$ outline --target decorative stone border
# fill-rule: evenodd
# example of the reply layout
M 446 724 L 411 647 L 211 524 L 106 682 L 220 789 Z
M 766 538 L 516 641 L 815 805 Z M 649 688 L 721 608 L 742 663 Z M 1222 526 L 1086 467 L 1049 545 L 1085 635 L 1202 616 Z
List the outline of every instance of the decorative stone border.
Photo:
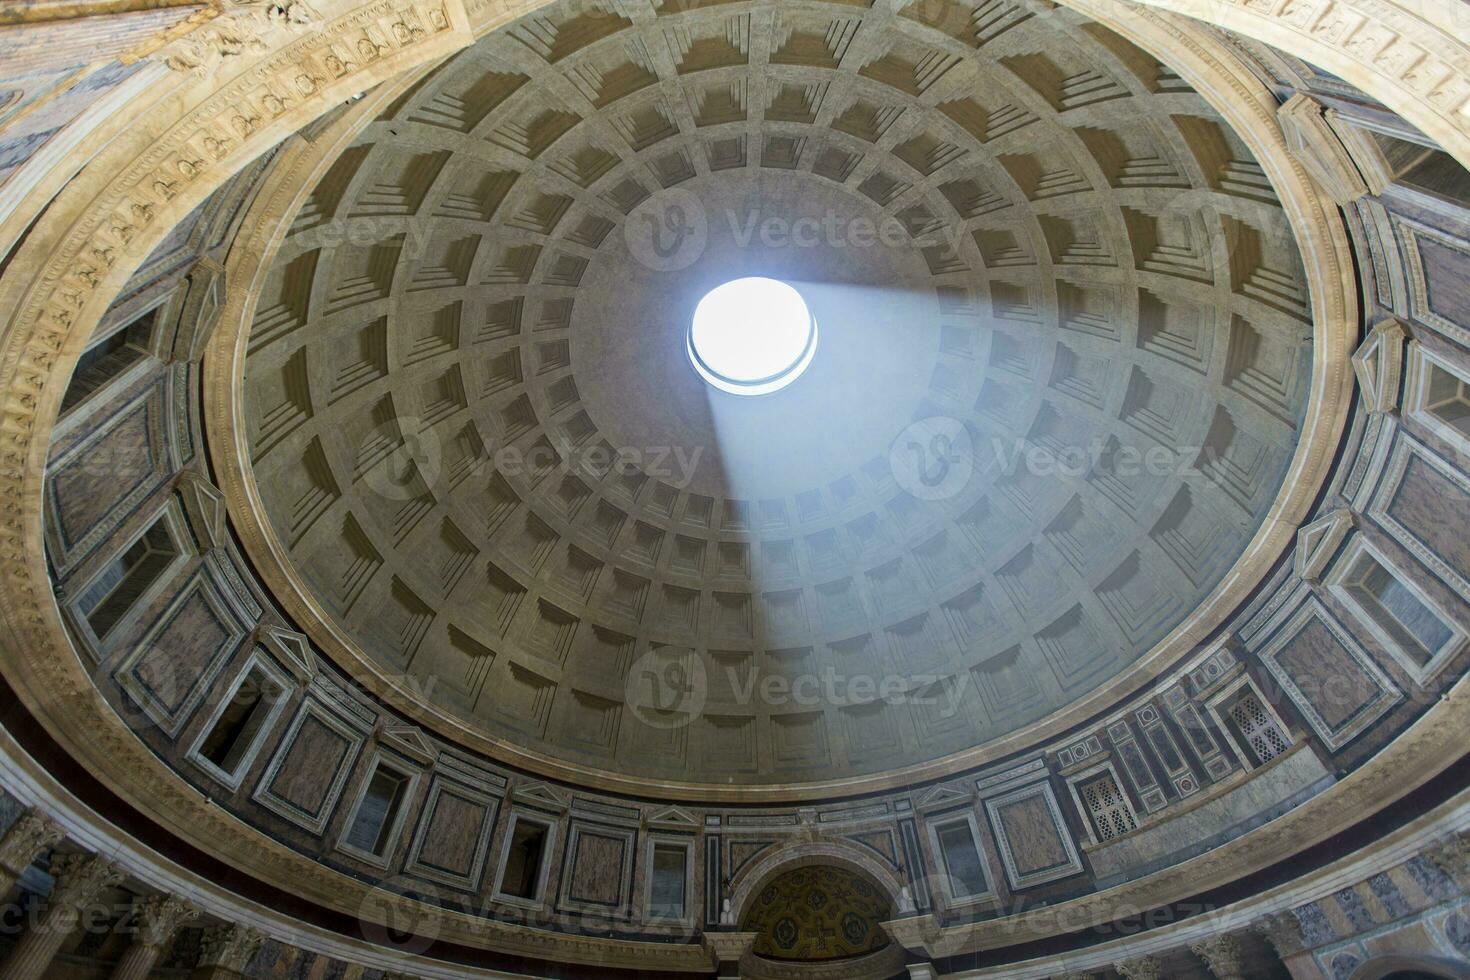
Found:
M 1429 136 L 1463 164 L 1470 168 L 1470 42 L 1470 7 L 1436 0 L 1140 0 L 1144 5 L 1181 14 L 1261 40 L 1327 70 L 1372 96 Z M 1060 0 L 1067 5 L 1086 10 L 1103 5 L 1094 0 Z

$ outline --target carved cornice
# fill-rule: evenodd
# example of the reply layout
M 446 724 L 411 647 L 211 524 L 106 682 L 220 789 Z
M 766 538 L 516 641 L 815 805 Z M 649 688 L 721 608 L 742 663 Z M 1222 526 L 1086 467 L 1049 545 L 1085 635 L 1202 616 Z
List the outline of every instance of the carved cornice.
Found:
M 866 956 L 829 962 L 785 962 L 769 960 L 747 953 L 740 961 L 740 976 L 749 980 L 887 980 L 902 971 L 904 963 L 903 947 L 892 945 Z
M 702 937 L 702 942 L 715 964 L 737 962 L 745 952 L 749 950 L 757 937 L 757 933 L 739 932 L 707 932 Z
M 1464 4 L 1424 4 L 1401 0 L 1139 0 L 1148 6 L 1179 13 L 1264 41 L 1333 73 L 1391 108 L 1470 168 L 1470 43 L 1470 14 Z M 1079 6 L 1072 0 L 1060 0 L 1070 6 Z
M 1470 878 L 1470 837 L 1463 833 L 1456 833 L 1448 836 L 1436 844 L 1426 852 L 1426 856 L 1450 876 L 1458 881 Z

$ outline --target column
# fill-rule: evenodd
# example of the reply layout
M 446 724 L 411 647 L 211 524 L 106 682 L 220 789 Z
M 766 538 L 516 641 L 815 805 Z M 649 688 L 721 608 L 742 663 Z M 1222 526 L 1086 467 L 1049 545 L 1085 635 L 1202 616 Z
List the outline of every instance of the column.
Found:
M 178 928 L 199 915 L 199 911 L 180 898 L 173 896 L 150 896 L 136 901 L 134 908 L 134 933 L 133 942 L 123 955 L 111 975 L 112 980 L 146 980 Z
M 1162 964 L 1155 956 L 1146 955 L 1114 964 L 1114 969 L 1126 980 L 1162 980 L 1163 976 Z
M 1251 923 L 1250 929 L 1264 937 L 1293 977 L 1299 976 L 1318 977 L 1320 973 L 1308 957 L 1303 957 L 1306 946 L 1301 934 L 1298 919 L 1289 911 L 1268 915 Z
M 11 826 L 0 840 L 0 895 L 8 892 L 41 851 L 57 844 L 66 836 L 61 826 L 35 808 L 31 808 L 22 814 Z
M 1191 951 L 1204 960 L 1213 975 L 1220 980 L 1245 980 L 1240 944 L 1231 935 L 1221 935 L 1189 944 Z
M 123 877 L 122 870 L 101 855 L 66 854 L 52 859 L 51 871 L 56 883 L 39 920 L 23 935 L 0 971 L 7 980 L 41 980 L 63 942 L 76 926 L 85 907 L 96 899 L 103 890 L 120 882 Z
M 191 980 L 238 980 L 265 940 L 265 936 L 254 929 L 237 924 L 228 924 L 213 927 L 205 932 L 202 942 L 203 951 L 198 965 L 191 976 Z

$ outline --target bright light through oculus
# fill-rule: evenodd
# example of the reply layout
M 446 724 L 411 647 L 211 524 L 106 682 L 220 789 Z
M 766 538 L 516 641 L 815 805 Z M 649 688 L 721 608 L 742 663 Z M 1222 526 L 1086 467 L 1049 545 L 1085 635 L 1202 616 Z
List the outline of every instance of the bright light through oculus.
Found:
M 698 373 L 712 386 L 734 394 L 752 396 L 776 392 L 794 382 L 810 365 L 817 346 L 818 330 L 816 321 L 799 292 L 787 283 L 767 278 L 753 277 L 734 280 L 709 291 L 696 307 L 687 343 L 689 357 Z

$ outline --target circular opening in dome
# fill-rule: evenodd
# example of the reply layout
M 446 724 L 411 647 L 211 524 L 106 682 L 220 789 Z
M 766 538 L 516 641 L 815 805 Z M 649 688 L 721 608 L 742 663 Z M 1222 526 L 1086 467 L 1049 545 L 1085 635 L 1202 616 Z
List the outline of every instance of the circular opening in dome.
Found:
M 815 354 L 818 332 L 817 323 L 800 293 L 787 283 L 768 278 L 752 277 L 733 280 L 713 289 L 703 297 L 696 308 L 687 341 L 688 354 L 697 372 L 711 385 L 725 392 L 748 396 L 768 394 L 790 385 L 807 369 Z

